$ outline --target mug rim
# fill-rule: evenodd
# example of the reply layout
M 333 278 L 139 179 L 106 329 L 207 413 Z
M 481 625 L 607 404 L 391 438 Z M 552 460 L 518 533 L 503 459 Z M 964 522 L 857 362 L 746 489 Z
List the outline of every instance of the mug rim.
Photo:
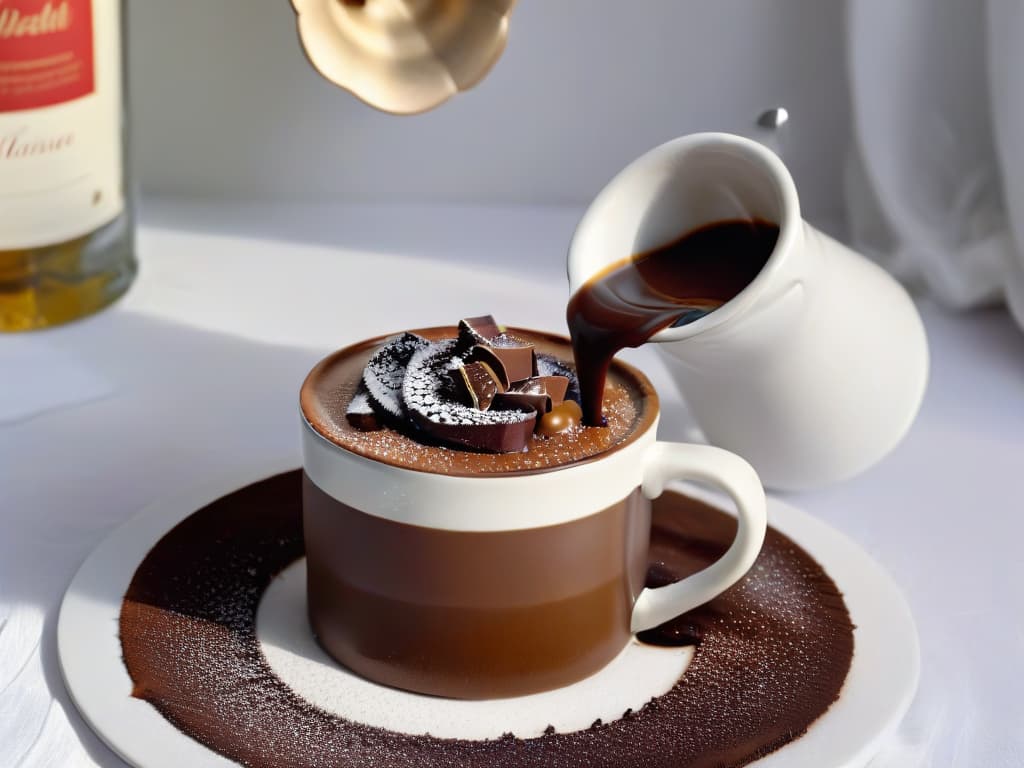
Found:
M 754 302 L 765 286 L 782 268 L 782 263 L 795 245 L 802 221 L 796 187 L 791 175 L 778 155 L 761 143 L 739 135 L 722 132 L 702 132 L 682 136 L 652 148 L 631 162 L 611 179 L 593 199 L 577 225 L 570 242 L 567 261 L 567 271 L 573 292 L 577 291 L 592 278 L 596 272 L 575 283 L 573 265 L 578 259 L 576 248 L 579 233 L 592 225 L 591 212 L 602 198 L 625 180 L 662 156 L 678 155 L 699 149 L 737 153 L 745 160 L 766 173 L 775 185 L 780 197 L 781 214 L 778 221 L 779 235 L 772 252 L 764 266 L 753 279 L 734 297 L 719 307 L 694 321 L 679 327 L 667 327 L 654 334 L 648 341 L 659 343 L 676 341 L 694 336 L 724 323 L 744 311 Z
M 368 348 L 378 347 L 389 339 L 406 331 L 400 331 L 365 339 L 335 350 L 317 362 L 304 379 L 299 392 L 299 408 L 304 428 L 333 448 L 390 470 L 469 480 L 505 478 L 527 478 L 599 462 L 638 442 L 653 428 L 657 427 L 660 417 L 660 399 L 653 385 L 643 372 L 636 367 L 614 357 L 609 370 L 634 383 L 638 402 L 643 404 L 633 430 L 616 444 L 596 454 L 569 462 L 525 470 L 480 472 L 474 473 L 456 471 L 440 472 L 425 468 L 397 464 L 384 460 L 370 452 L 361 452 L 334 439 L 310 417 L 313 385 L 318 376 L 337 361 Z M 508 326 L 507 330 L 512 333 L 520 333 L 571 347 L 571 340 L 565 335 L 534 329 Z M 457 331 L 457 326 L 432 326 L 408 331 L 429 338 L 442 332 L 450 334 Z

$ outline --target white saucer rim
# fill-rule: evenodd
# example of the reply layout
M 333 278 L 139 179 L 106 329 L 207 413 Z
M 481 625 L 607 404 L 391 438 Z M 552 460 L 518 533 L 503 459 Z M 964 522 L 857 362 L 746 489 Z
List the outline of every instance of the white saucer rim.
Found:
M 152 706 L 130 696 L 132 682 L 123 663 L 117 628 L 121 600 L 138 565 L 156 542 L 181 521 L 218 498 L 266 478 L 295 469 L 300 463 L 295 456 L 254 466 L 250 465 L 224 471 L 208 482 L 153 503 L 114 530 L 86 558 L 71 581 L 62 601 L 57 626 L 57 648 L 61 671 L 70 696 L 84 720 L 110 748 L 129 764 L 142 768 L 174 768 L 186 764 L 198 768 L 226 768 L 237 765 L 179 731 Z M 868 574 L 882 591 L 868 596 L 883 607 L 898 631 L 875 640 L 889 641 L 890 650 L 905 654 L 902 680 L 886 679 L 888 684 L 898 683 L 898 690 L 883 704 L 873 700 L 871 710 L 878 722 L 854 747 L 836 755 L 834 731 L 843 725 L 838 719 L 849 705 L 849 691 L 855 677 L 869 673 L 858 660 L 866 634 L 863 618 L 850 609 L 856 629 L 854 659 L 840 698 L 802 737 L 750 765 L 759 768 L 862 768 L 903 718 L 915 694 L 920 673 L 920 653 L 916 629 L 907 603 L 887 572 L 846 535 L 784 501 L 769 496 L 769 523 L 820 562 L 847 598 L 866 599 L 862 589 L 850 579 L 835 578 L 835 564 L 820 557 L 820 550 L 839 550 L 856 561 L 859 575 Z M 689 486 L 669 486 L 718 503 L 720 497 Z M 827 742 L 830 755 L 815 751 Z M 899 648 L 894 647 L 893 636 L 901 642 Z M 103 653 L 89 652 L 98 647 Z
M 80 715 L 99 738 L 125 762 L 138 768 L 180 768 L 183 764 L 197 768 L 237 768 L 237 764 L 181 732 L 148 703 L 130 696 L 133 684 L 122 658 L 118 627 L 122 599 L 139 564 L 158 541 L 183 520 L 215 500 L 258 481 L 300 467 L 301 459 L 295 455 L 264 462 L 256 467 L 251 464 L 218 471 L 205 481 L 154 502 L 110 532 L 82 563 L 64 594 L 57 621 L 57 651 L 60 670 L 67 690 Z M 80 592 L 89 586 L 91 581 L 106 575 L 103 603 L 97 605 Z M 83 627 L 100 646 L 107 646 L 107 653 L 98 659 L 80 647 Z M 133 719 L 130 727 L 119 728 L 121 716 Z M 90 616 L 93 607 L 100 610 L 100 615 Z
M 784 500 L 769 496 L 769 526 L 784 534 L 819 562 L 842 593 L 854 627 L 854 656 L 838 700 L 810 726 L 806 734 L 751 764 L 756 768 L 801 768 L 806 764 L 793 762 L 796 751 L 812 753 L 806 768 L 865 768 L 902 721 L 916 694 L 920 678 L 921 661 L 919 636 L 909 605 L 888 571 L 846 534 Z M 870 737 L 855 745 L 842 745 L 831 731 L 831 725 L 845 718 L 868 717 L 875 721 Z M 902 659 L 888 665 L 890 674 L 877 676 L 894 691 L 883 703 L 869 696 L 867 681 L 872 663 L 884 663 L 902 655 Z M 728 509 L 729 501 L 718 492 L 691 485 L 675 484 L 668 487 Z M 828 548 L 843 550 L 846 561 L 820 556 Z M 864 619 L 867 611 L 874 611 L 877 617 L 868 623 L 868 629 L 885 631 L 866 631 Z M 880 652 L 890 658 L 877 659 Z

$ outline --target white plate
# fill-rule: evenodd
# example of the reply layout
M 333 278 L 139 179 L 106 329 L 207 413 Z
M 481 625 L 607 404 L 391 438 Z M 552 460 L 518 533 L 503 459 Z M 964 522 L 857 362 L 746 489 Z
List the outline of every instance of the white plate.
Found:
M 295 468 L 292 461 L 223 478 L 210 486 L 156 504 L 116 530 L 85 560 L 65 594 L 58 622 L 58 655 L 69 693 L 89 725 L 122 759 L 139 768 L 225 768 L 234 764 L 181 733 L 146 702 L 130 697 L 132 684 L 123 662 L 117 629 L 122 598 L 139 563 L 159 539 L 181 521 L 211 501 L 262 478 Z M 843 593 L 855 627 L 855 655 L 839 700 L 800 738 L 753 764 L 758 768 L 858 768 L 864 766 L 903 717 L 916 689 L 919 670 L 918 640 L 912 616 L 896 586 L 878 564 L 848 538 L 809 515 L 776 499 L 769 499 L 769 522 L 820 562 Z M 329 679 L 350 685 L 367 704 L 367 721 L 374 720 L 369 709 L 402 716 L 379 724 L 414 733 L 432 728 L 428 717 L 437 717 L 435 732 L 464 716 L 467 707 L 496 707 L 516 725 L 511 729 L 530 736 L 540 722 L 553 722 L 560 732 L 585 726 L 600 716 L 608 723 L 608 707 L 620 712 L 668 689 L 689 661 L 687 650 L 650 649 L 633 643 L 614 663 L 571 690 L 572 707 L 565 706 L 566 690 L 492 703 L 446 702 L 446 706 L 420 707 L 419 697 L 372 685 L 344 672 L 305 643 L 301 664 L 289 660 L 291 643 L 304 643 L 301 633 L 288 636 L 288 617 L 297 615 L 298 566 L 291 567 L 268 588 L 258 619 L 258 632 L 270 664 L 301 694 L 319 664 Z M 352 701 L 352 697 L 332 697 L 329 685 L 305 690 L 307 697 L 330 710 L 332 701 Z M 352 710 L 338 714 L 357 720 Z M 579 701 L 587 701 L 587 710 L 580 710 Z

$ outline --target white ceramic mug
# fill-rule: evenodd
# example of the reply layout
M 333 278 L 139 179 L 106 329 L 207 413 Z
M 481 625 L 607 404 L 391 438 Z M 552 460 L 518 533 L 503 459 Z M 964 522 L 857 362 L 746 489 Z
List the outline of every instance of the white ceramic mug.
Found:
M 343 446 L 344 440 L 332 439 L 345 410 L 332 369 L 346 359 L 359 370 L 381 338 L 339 351 L 315 366 L 302 388 L 304 513 L 310 619 L 321 645 L 339 661 L 365 677 L 394 687 L 459 698 L 488 698 L 520 695 L 565 685 L 594 673 L 618 655 L 633 633 L 652 628 L 714 598 L 745 574 L 759 553 L 767 528 L 765 494 L 755 472 L 745 460 L 717 447 L 657 442 L 658 398 L 647 379 L 638 370 L 616 361 L 609 375 L 632 392 L 639 412 L 630 436 L 595 457 L 570 464 L 512 474 L 452 474 L 405 467 Z M 739 522 L 735 540 L 721 558 L 705 569 L 675 583 L 655 588 L 644 588 L 651 524 L 649 500 L 660 495 L 667 481 L 685 479 L 721 487 L 735 502 Z M 530 331 L 529 339 L 549 345 L 537 349 L 569 356 L 568 341 Z M 417 330 L 428 338 L 456 334 L 453 328 Z
M 718 309 L 686 325 L 665 329 L 652 336 L 708 441 L 738 453 L 751 462 L 767 487 L 800 490 L 846 479 L 874 464 L 894 447 L 910 427 L 923 397 L 928 373 L 928 348 L 921 319 L 905 290 L 886 271 L 802 221 L 795 184 L 781 160 L 763 145 L 742 137 L 720 133 L 700 133 L 676 139 L 651 150 L 622 170 L 593 201 L 577 228 L 568 254 L 568 275 L 573 293 L 606 266 L 675 240 L 702 225 L 729 219 L 756 218 L 779 224 L 779 239 L 765 267 L 743 291 Z

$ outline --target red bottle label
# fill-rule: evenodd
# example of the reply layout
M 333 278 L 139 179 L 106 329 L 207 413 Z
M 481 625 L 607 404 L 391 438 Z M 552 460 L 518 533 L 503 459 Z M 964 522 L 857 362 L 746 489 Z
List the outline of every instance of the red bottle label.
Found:
M 70 101 L 93 93 L 95 85 L 91 0 L 0 0 L 0 113 L 41 108 Z

